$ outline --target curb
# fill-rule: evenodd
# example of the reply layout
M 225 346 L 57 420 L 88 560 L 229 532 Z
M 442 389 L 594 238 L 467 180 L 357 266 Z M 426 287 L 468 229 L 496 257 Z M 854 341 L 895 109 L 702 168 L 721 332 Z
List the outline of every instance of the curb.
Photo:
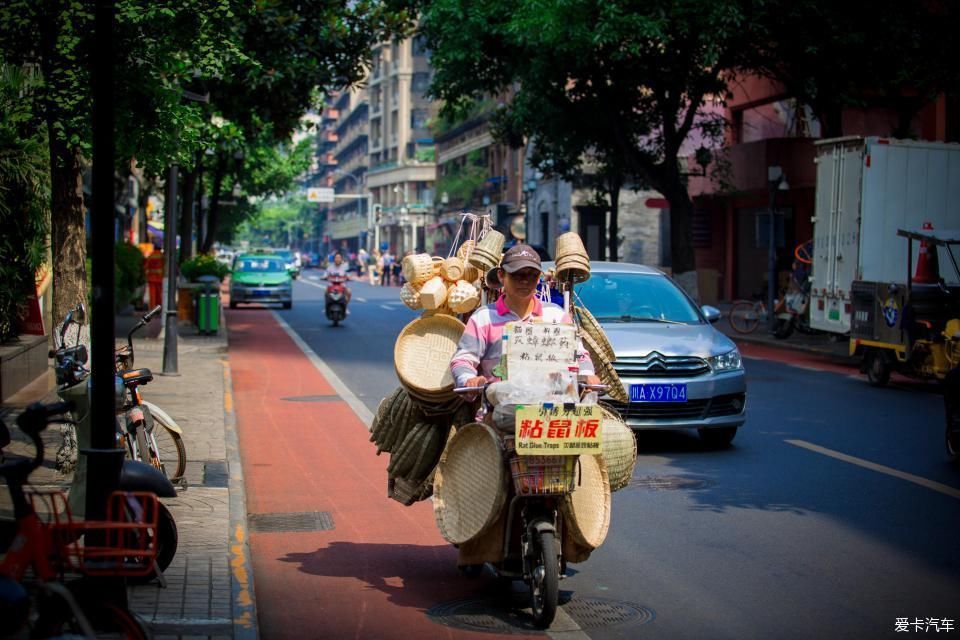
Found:
M 259 637 L 257 613 L 253 580 L 254 576 L 249 548 L 243 470 L 240 456 L 233 399 L 232 377 L 228 358 L 223 358 L 224 392 L 224 414 L 225 446 L 228 469 L 229 509 L 230 519 L 229 548 L 231 575 L 231 606 L 233 639 L 255 639 Z

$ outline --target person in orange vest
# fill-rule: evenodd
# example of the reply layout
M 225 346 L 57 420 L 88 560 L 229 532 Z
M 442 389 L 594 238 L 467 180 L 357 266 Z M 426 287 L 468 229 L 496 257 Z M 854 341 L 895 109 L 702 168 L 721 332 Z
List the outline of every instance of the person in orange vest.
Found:
M 161 304 L 164 273 L 164 259 L 163 252 L 156 248 L 146 259 L 144 264 L 146 280 L 149 292 L 149 304 L 151 309 Z

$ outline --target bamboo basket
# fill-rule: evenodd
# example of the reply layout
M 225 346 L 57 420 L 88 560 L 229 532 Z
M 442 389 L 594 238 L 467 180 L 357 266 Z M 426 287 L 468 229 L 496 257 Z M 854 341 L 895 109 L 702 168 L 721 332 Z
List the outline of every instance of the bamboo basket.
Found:
M 602 407 L 603 416 L 601 445 L 603 458 L 608 474 L 611 493 L 626 487 L 630 483 L 637 460 L 637 445 L 634 433 L 622 419 L 619 414 L 607 407 Z
M 417 284 L 421 284 L 430 278 L 434 276 L 434 268 L 432 259 L 429 254 L 424 253 L 420 254 L 415 254 L 404 257 L 402 261 L 402 270 L 404 278 L 408 283 Z
M 604 541 L 609 529 L 611 510 L 611 492 L 607 471 L 601 456 L 591 455 L 580 455 L 579 462 L 581 467 L 580 482 L 573 492 L 565 496 L 561 504 L 567 531 L 579 545 L 594 549 L 600 546 Z
M 411 392 L 428 397 L 447 396 L 452 393 L 454 382 L 449 365 L 464 329 L 464 324 L 452 316 L 438 314 L 427 318 L 420 318 L 407 325 L 401 332 L 396 341 L 394 353 L 394 364 L 401 383 Z

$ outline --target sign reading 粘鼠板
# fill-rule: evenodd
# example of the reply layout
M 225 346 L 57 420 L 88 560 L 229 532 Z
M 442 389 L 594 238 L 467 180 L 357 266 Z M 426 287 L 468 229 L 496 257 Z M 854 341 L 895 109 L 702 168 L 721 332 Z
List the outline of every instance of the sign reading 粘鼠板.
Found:
M 575 455 L 580 454 L 595 455 L 601 453 L 602 419 L 602 411 L 599 405 L 564 404 L 543 404 L 541 405 L 518 405 L 516 413 L 515 446 L 518 455 Z

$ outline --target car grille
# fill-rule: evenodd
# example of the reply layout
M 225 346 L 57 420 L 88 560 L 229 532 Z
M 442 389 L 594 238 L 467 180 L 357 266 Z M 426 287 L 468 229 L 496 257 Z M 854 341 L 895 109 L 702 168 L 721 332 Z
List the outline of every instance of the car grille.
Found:
M 618 402 L 606 401 L 626 420 L 639 420 L 643 421 L 661 419 L 667 420 L 678 419 L 700 419 L 733 415 L 737 415 L 743 411 L 745 400 L 745 393 L 718 396 L 711 399 L 697 399 L 682 403 L 657 402 L 624 404 Z
M 710 366 L 704 359 L 692 356 L 665 356 L 655 351 L 643 357 L 617 357 L 613 365 L 618 375 L 622 378 L 640 377 L 655 378 L 695 377 L 711 372 Z

